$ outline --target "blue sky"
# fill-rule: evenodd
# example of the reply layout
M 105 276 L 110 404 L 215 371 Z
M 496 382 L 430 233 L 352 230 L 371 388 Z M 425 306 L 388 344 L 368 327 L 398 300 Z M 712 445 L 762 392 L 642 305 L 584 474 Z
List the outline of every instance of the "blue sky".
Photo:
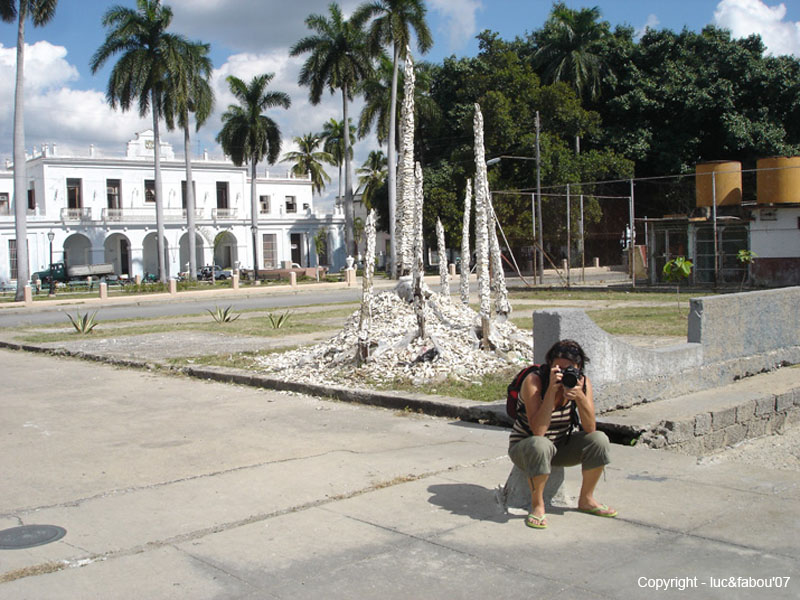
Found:
M 117 156 L 134 133 L 150 126 L 149 121 L 110 110 L 103 97 L 109 68 L 93 76 L 87 65 L 105 35 L 100 18 L 112 4 L 134 6 L 134 0 L 100 1 L 60 0 L 54 20 L 43 28 L 26 27 L 26 128 L 27 148 L 57 141 L 61 152 L 87 153 L 90 142 L 101 152 Z M 222 155 L 214 139 L 220 127 L 219 117 L 232 99 L 223 80 L 232 73 L 246 80 L 258 73 L 275 72 L 272 88 L 288 92 L 292 98 L 292 109 L 271 114 L 282 127 L 285 151 L 291 149 L 291 138 L 320 128 L 330 117 L 340 118 L 341 105 L 339 97 L 328 97 L 320 106 L 310 106 L 306 91 L 295 84 L 302 59 L 288 57 L 288 47 L 308 32 L 303 21 L 309 13 L 327 13 L 328 0 L 305 0 L 296 3 L 283 0 L 166 0 L 175 13 L 172 30 L 211 44 L 215 70 L 213 81 L 217 97 L 217 111 L 196 136 L 195 154 L 207 148 L 212 155 Z M 771 0 L 602 0 L 592 2 L 566 1 L 573 8 L 598 5 L 604 18 L 613 25 L 626 24 L 642 31 L 643 27 L 698 30 L 711 23 L 729 28 L 736 37 L 760 32 L 771 53 L 800 55 L 800 1 L 781 3 Z M 427 0 L 428 18 L 436 45 L 424 58 L 436 62 L 449 55 L 474 55 L 477 51 L 476 34 L 488 28 L 509 39 L 541 27 L 553 4 L 543 0 Z M 0 160 L 11 157 L 16 26 L 0 22 Z M 360 164 L 377 143 L 370 136 L 356 145 L 356 164 Z M 182 138 L 178 134 L 165 134 L 182 155 Z M 362 0 L 342 0 L 340 4 L 347 14 Z M 272 170 L 285 170 L 287 165 L 276 165 Z M 329 189 L 336 190 L 335 172 L 334 179 Z

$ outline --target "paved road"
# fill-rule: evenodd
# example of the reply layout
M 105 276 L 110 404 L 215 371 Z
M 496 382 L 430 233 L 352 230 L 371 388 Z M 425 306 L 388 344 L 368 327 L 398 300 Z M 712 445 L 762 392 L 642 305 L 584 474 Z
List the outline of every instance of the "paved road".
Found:
M 117 298 L 104 302 L 94 298 L 67 304 L 35 303 L 32 307 L 16 308 L 0 307 L 0 328 L 59 323 L 66 321 L 65 314 L 77 311 L 98 310 L 98 319 L 105 320 L 140 318 L 152 318 L 190 314 L 202 314 L 220 304 L 233 303 L 238 310 L 267 309 L 326 303 L 357 302 L 361 297 L 361 287 L 325 289 L 324 285 L 308 284 L 297 287 L 297 291 L 289 292 L 267 289 L 232 293 L 224 291 L 214 294 L 208 291 L 181 293 L 178 300 L 165 296 L 161 299 L 143 297 Z M 626 282 L 624 273 L 602 269 L 587 269 L 586 285 L 600 285 Z M 559 286 L 561 281 L 554 272 L 546 271 L 545 286 Z M 395 281 L 379 280 L 376 284 L 379 290 L 394 287 Z M 438 277 L 428 276 L 425 281 L 434 289 L 438 289 Z M 524 282 L 516 278 L 509 278 L 509 286 L 525 286 Z M 573 271 L 573 285 L 580 285 L 579 271 Z M 457 294 L 459 289 L 457 280 L 451 283 L 451 293 Z M 477 291 L 477 284 L 473 281 L 470 288 L 473 293 Z
M 618 447 L 597 496 L 620 510 L 619 519 L 604 519 L 552 508 L 547 531 L 524 528 L 522 514 L 504 514 L 494 502 L 494 488 L 505 480 L 511 466 L 506 456 L 506 430 L 299 396 L 120 369 L 81 361 L 0 350 L 0 377 L 5 384 L 0 404 L 0 529 L 35 523 L 63 526 L 68 534 L 58 542 L 23 550 L 0 550 L 0 599 L 123 599 L 484 598 L 626 599 L 641 598 L 795 599 L 800 593 L 800 473 L 738 464 L 698 464 L 694 458 L 639 448 Z M 733 577 L 784 584 L 789 576 L 788 588 L 712 587 Z M 654 593 L 657 579 L 672 583 L 671 591 Z M 571 468 L 567 482 L 576 492 L 578 474 Z

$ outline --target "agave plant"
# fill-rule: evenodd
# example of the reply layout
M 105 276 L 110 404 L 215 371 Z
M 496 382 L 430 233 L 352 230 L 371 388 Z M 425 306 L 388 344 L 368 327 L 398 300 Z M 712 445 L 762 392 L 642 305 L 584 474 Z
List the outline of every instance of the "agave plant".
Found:
M 240 317 L 240 314 L 236 313 L 233 313 L 232 306 L 229 306 L 224 309 L 218 306 L 215 307 L 215 310 L 207 309 L 207 310 L 211 315 L 217 323 L 225 323 L 234 321 Z
M 89 334 L 98 323 L 95 317 L 96 317 L 97 312 L 91 313 L 92 314 L 87 313 L 83 315 L 78 311 L 74 317 L 68 313 L 67 315 L 76 332 L 82 334 Z
M 272 313 L 268 313 L 268 317 L 270 321 L 271 325 L 273 329 L 278 329 L 287 323 L 291 315 L 291 311 L 287 311 L 282 314 L 277 316 Z

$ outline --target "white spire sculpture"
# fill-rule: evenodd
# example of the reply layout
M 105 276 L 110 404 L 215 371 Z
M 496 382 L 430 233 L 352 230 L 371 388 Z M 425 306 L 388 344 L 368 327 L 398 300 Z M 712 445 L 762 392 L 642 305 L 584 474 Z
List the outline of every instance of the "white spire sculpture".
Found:
M 477 271 L 480 306 L 479 312 L 481 318 L 482 336 L 484 348 L 489 348 L 489 323 L 491 307 L 490 302 L 489 258 L 488 253 L 489 249 L 487 215 L 488 194 L 487 173 L 483 137 L 483 118 L 479 106 L 476 102 L 474 118 L 474 141 L 476 172 L 475 195 L 476 221 L 476 238 L 475 242 L 477 258 Z
M 365 362 L 369 357 L 369 331 L 372 313 L 373 280 L 375 257 L 375 240 L 376 236 L 375 211 L 371 209 L 367 218 L 365 226 L 366 244 L 366 253 L 364 264 L 362 283 L 362 299 L 358 335 L 358 362 Z
M 445 241 L 445 233 L 440 218 L 437 218 L 436 226 L 440 279 L 440 294 L 444 297 L 449 299 L 450 295 L 450 287 L 448 266 L 447 253 Z
M 472 180 L 467 180 L 466 190 L 464 204 L 464 209 L 462 229 L 462 239 L 460 269 L 460 296 L 461 302 L 465 305 L 469 305 L 469 278 L 471 266 L 471 260 L 469 239 L 470 225 L 470 216 L 472 200 Z
M 415 84 L 414 63 L 409 49 L 407 46 L 404 75 L 404 96 L 401 114 L 401 140 L 400 171 L 398 179 L 398 186 L 396 216 L 397 220 L 395 229 L 399 242 L 396 246 L 398 250 L 399 275 L 407 273 L 411 270 L 413 261 L 414 227 L 415 193 L 414 142 L 415 118 L 414 113 L 414 94 Z

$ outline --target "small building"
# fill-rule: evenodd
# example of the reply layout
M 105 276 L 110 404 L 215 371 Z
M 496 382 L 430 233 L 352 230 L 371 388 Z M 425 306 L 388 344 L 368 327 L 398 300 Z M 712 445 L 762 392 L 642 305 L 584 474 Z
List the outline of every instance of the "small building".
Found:
M 124 156 L 114 157 L 98 156 L 92 146 L 86 156 L 62 156 L 55 145 L 44 147 L 27 159 L 28 243 L 31 273 L 46 268 L 50 261 L 50 245 L 46 234 L 54 232 L 53 261 L 74 265 L 112 263 L 117 275 L 130 278 L 158 271 L 153 148 L 155 135 L 150 130 L 139 133 L 128 142 Z M 262 171 L 257 177 L 258 215 L 258 261 L 261 269 L 277 268 L 288 260 L 306 267 L 318 266 L 314 237 L 324 228 L 327 245 L 320 259 L 334 271 L 346 265 L 343 244 L 344 214 L 339 210 L 326 214 L 314 209 L 311 179 Z M 210 159 L 206 152 L 201 159 L 192 161 L 196 232 L 196 265 L 217 264 L 224 268 L 253 269 L 250 180 L 247 167 L 237 167 L 227 160 Z M 189 248 L 186 216 L 186 176 L 184 159 L 176 157 L 169 143 L 161 142 L 162 203 L 165 235 L 165 264 L 168 278 L 188 270 Z M 0 281 L 16 280 L 16 241 L 13 202 L 13 172 L 9 164 L 0 174 Z

